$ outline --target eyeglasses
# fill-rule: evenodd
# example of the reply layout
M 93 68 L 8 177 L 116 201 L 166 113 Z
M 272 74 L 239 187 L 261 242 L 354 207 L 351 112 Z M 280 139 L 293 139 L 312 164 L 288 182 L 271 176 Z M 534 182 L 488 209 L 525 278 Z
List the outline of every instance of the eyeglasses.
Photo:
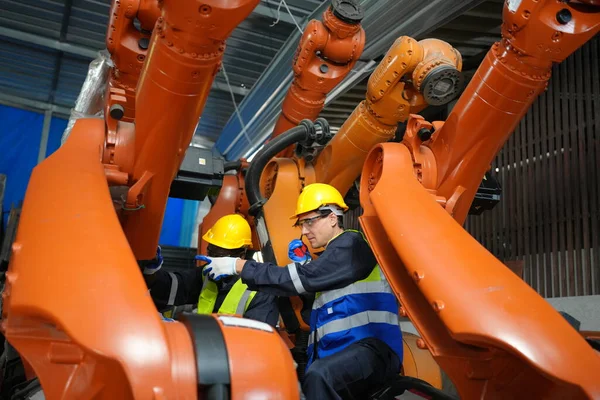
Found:
M 297 227 L 305 228 L 309 228 L 318 220 L 326 217 L 330 214 L 328 213 L 329 214 L 320 215 L 313 217 L 300 220 L 297 221 L 294 226 Z

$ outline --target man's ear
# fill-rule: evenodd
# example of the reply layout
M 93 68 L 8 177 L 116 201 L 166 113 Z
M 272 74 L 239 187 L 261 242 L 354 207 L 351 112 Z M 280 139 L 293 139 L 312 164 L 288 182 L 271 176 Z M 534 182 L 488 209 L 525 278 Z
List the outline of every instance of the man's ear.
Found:
M 334 227 L 338 225 L 338 219 L 336 214 L 332 213 L 330 214 L 329 215 L 329 219 L 332 227 Z

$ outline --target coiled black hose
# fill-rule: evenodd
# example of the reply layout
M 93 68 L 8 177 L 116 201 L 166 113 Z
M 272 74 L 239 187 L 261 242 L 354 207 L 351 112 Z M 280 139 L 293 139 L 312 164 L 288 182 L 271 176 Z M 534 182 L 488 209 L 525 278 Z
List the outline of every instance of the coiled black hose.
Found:
M 303 120 L 299 125 L 283 133 L 264 145 L 264 146 L 256 155 L 252 161 L 247 172 L 245 180 L 245 186 L 248 199 L 251 206 L 249 211 L 251 215 L 256 215 L 257 208 L 260 208 L 266 200 L 262 196 L 260 192 L 260 180 L 262 172 L 267 164 L 273 157 L 286 148 L 299 142 L 306 141 L 310 134 L 314 132 L 314 124 L 308 120 Z
M 229 161 L 224 163 L 224 172 L 227 172 L 231 170 L 238 170 L 241 168 L 242 164 L 243 163 L 239 160 L 235 161 Z

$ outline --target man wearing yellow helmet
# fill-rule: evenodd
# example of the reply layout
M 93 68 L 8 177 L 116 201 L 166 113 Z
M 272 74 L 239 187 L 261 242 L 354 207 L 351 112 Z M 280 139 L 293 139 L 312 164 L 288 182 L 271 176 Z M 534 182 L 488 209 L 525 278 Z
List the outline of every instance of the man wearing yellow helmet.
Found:
M 174 272 L 162 270 L 162 258 L 159 248 L 154 262 L 143 264 L 143 273 L 151 295 L 158 309 L 164 312 L 168 317 L 173 316 L 175 312 L 196 308 L 197 312 L 203 314 L 215 313 L 228 314 L 237 314 L 275 326 L 278 320 L 278 310 L 275 295 L 264 292 L 260 293 L 248 289 L 237 276 L 231 276 L 214 281 L 205 275 L 202 268 L 197 268 Z M 221 217 L 206 233 L 203 238 L 208 244 L 207 252 L 210 257 L 236 257 L 242 259 L 246 257 L 248 247 L 252 244 L 250 226 L 242 216 L 235 214 Z
M 215 258 L 209 257 L 211 270 L 209 275 L 215 277 L 240 274 L 242 280 L 250 289 L 282 296 L 289 296 L 307 293 L 316 293 L 310 319 L 311 333 L 308 349 L 309 362 L 302 389 L 308 400 L 318 399 L 367 398 L 369 391 L 378 387 L 399 373 L 402 359 L 402 337 L 398 322 L 398 307 L 397 300 L 378 265 L 375 257 L 363 235 L 359 231 L 343 230 L 342 215 L 348 208 L 339 192 L 331 186 L 323 184 L 312 184 L 305 187 L 298 199 L 296 212 L 292 217 L 313 248 L 326 247 L 317 260 L 306 257 L 305 263 L 293 262 L 284 268 L 268 263 L 260 263 L 233 257 Z M 298 245 L 290 246 L 290 258 L 303 255 L 297 253 Z

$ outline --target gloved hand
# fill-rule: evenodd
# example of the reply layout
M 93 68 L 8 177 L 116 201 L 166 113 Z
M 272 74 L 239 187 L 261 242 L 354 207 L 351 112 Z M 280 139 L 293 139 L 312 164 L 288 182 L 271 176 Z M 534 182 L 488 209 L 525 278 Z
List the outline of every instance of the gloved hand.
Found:
M 155 273 L 161 269 L 163 262 L 163 258 L 161 254 L 161 249 L 158 245 L 156 255 L 154 259 L 149 260 L 145 260 L 137 261 L 142 269 L 144 275 L 151 275 Z
M 310 253 L 306 245 L 299 239 L 295 239 L 290 242 L 288 249 L 288 255 L 291 260 L 295 262 L 304 262 L 312 260 Z
M 209 264 L 204 267 L 203 274 L 208 275 L 211 280 L 217 281 L 224 277 L 233 275 L 237 275 L 236 268 L 236 260 L 239 258 L 229 257 L 210 257 L 202 255 L 196 255 L 195 259 L 207 262 Z

